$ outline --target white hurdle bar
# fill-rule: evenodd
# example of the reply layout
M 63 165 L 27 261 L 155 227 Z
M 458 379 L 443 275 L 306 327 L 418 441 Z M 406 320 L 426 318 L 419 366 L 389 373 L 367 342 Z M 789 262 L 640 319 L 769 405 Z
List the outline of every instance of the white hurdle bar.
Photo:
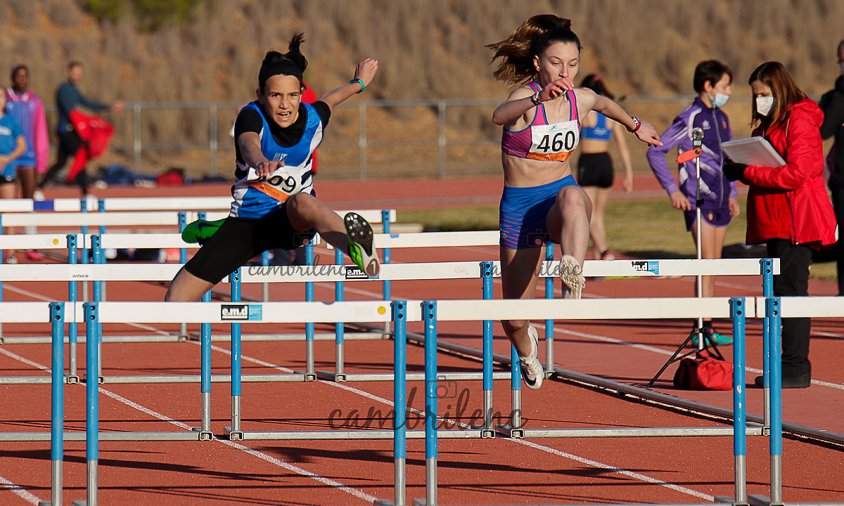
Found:
M 178 212 L 170 211 L 141 211 L 127 212 L 119 211 L 97 212 L 77 212 L 51 213 L 11 213 L 3 215 L 2 226 L 7 227 L 33 226 L 52 227 L 114 226 L 143 226 L 147 225 L 178 226 Z M 371 223 L 381 223 L 382 217 L 381 210 L 361 210 L 357 212 Z M 205 212 L 206 220 L 217 220 L 229 216 L 229 211 Z M 199 212 L 192 211 L 185 213 L 189 222 L 198 219 Z M 390 210 L 390 218 L 395 221 L 395 210 Z M 341 216 L 349 211 L 337 211 Z
M 425 326 L 425 362 L 426 384 L 425 415 L 426 449 L 426 500 L 414 500 L 413 504 L 437 505 L 437 469 L 439 426 L 440 421 L 437 414 L 437 321 L 456 321 L 500 319 L 538 320 L 547 319 L 574 319 L 578 320 L 692 318 L 702 314 L 708 318 L 732 318 L 734 335 L 733 415 L 734 421 L 732 429 L 717 427 L 707 428 L 691 427 L 607 429 L 548 429 L 530 430 L 515 426 L 510 437 L 650 437 L 733 436 L 735 469 L 735 501 L 729 501 L 738 504 L 747 503 L 746 468 L 746 435 L 764 435 L 762 427 L 750 428 L 746 424 L 745 373 L 745 319 L 755 317 L 756 304 L 746 304 L 744 298 L 673 298 L 671 305 L 655 304 L 659 299 L 557 300 L 510 300 L 478 301 L 474 300 L 422 301 L 420 308 Z M 404 470 L 404 461 L 397 456 L 404 455 L 404 438 L 395 437 L 396 457 L 394 463 L 397 475 Z M 395 504 L 405 504 L 405 490 L 395 486 Z M 407 407 L 396 402 L 395 412 L 403 411 Z M 409 308 L 416 304 L 408 301 Z M 386 504 L 381 500 L 375 504 Z
M 89 197 L 87 199 L 61 198 L 38 201 L 30 199 L 12 199 L 0 201 L 0 213 L 55 212 L 69 212 L 80 211 L 83 206 L 92 211 L 100 211 L 101 207 L 110 211 L 148 211 L 153 210 L 186 211 L 218 211 L 229 210 L 231 203 L 231 197 L 186 197 L 170 198 L 166 197 L 154 198 L 140 197 L 126 198 L 106 198 L 100 199 Z

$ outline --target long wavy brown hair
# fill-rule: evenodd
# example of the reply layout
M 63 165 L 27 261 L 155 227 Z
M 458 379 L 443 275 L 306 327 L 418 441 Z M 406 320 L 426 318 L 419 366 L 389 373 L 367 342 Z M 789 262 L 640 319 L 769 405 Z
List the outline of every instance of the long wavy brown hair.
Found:
M 769 61 L 758 66 L 750 75 L 748 84 L 758 81 L 770 87 L 775 100 L 773 109 L 768 116 L 763 116 L 756 111 L 756 96 L 752 97 L 752 114 L 751 127 L 761 126 L 766 130 L 772 125 L 784 122 L 788 116 L 790 106 L 806 98 L 806 94 L 799 87 L 781 62 L 775 61 Z
M 525 21 L 505 39 L 485 46 L 493 52 L 491 63 L 501 59 L 493 75 L 498 79 L 513 84 L 520 84 L 528 82 L 534 79 L 537 73 L 533 61 L 534 57 L 540 55 L 549 45 L 559 42 L 567 42 L 574 43 L 580 51 L 582 47 L 578 37 L 571 29 L 571 20 L 550 14 L 534 15 Z

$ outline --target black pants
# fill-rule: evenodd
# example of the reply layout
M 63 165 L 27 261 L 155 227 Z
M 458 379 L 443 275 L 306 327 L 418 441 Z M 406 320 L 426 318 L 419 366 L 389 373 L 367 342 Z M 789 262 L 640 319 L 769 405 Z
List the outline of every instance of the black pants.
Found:
M 835 248 L 835 254 L 837 270 L 838 290 L 840 295 L 844 295 L 844 237 L 842 237 L 842 230 L 839 228 L 839 238 Z M 831 195 L 837 223 L 840 224 L 844 223 L 844 186 L 830 185 Z
M 793 245 L 789 240 L 774 239 L 767 242 L 768 257 L 780 259 L 780 275 L 774 277 L 774 295 L 779 296 L 808 296 L 809 267 L 811 263 L 812 251 L 807 245 Z M 782 318 L 782 377 L 802 375 L 807 373 L 811 374 L 811 364 L 809 360 L 810 329 L 811 323 L 809 318 Z
M 61 132 L 58 134 L 59 140 L 58 153 L 56 162 L 50 167 L 42 179 L 37 185 L 38 189 L 43 189 L 46 184 L 55 180 L 59 172 L 63 169 L 67 162 L 68 158 L 74 156 L 83 143 L 75 131 Z M 89 180 L 86 171 L 83 169 L 77 176 L 74 181 L 79 185 L 83 194 L 88 194 Z

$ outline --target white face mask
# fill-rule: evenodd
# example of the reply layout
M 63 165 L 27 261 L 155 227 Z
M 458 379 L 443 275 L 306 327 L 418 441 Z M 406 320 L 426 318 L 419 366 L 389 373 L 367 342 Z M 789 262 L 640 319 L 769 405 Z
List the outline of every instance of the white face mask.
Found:
M 728 101 L 730 97 L 726 95 L 716 91 L 715 97 L 711 101 L 714 108 L 722 108 Z
M 760 115 L 764 116 L 768 116 L 773 108 L 774 102 L 774 96 L 757 96 L 756 99 L 756 110 Z

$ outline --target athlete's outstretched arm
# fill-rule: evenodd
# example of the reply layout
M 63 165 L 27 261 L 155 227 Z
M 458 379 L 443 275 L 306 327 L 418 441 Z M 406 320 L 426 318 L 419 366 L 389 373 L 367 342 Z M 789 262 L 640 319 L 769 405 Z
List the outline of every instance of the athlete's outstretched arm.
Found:
M 258 176 L 268 176 L 280 167 L 284 165 L 284 161 L 272 161 L 268 160 L 261 149 L 261 143 L 259 135 L 255 132 L 248 131 L 241 133 L 238 137 L 237 142 L 244 162 L 250 167 L 255 168 Z
M 642 141 L 655 146 L 662 146 L 662 141 L 659 140 L 659 135 L 651 124 L 644 120 L 639 120 L 639 127 L 636 126 L 636 120 L 614 101 L 587 88 L 578 88 L 578 93 L 577 98 L 584 101 L 586 106 L 592 105 L 589 108 L 600 113 L 609 118 L 615 120 L 620 123 Z
M 357 65 L 353 79 L 348 83 L 333 89 L 318 99 L 327 104 L 331 109 L 349 99 L 353 95 L 362 91 L 369 85 L 376 75 L 378 68 L 378 60 L 371 58 L 367 58 Z M 357 80 L 361 80 L 364 84 L 363 89 Z

